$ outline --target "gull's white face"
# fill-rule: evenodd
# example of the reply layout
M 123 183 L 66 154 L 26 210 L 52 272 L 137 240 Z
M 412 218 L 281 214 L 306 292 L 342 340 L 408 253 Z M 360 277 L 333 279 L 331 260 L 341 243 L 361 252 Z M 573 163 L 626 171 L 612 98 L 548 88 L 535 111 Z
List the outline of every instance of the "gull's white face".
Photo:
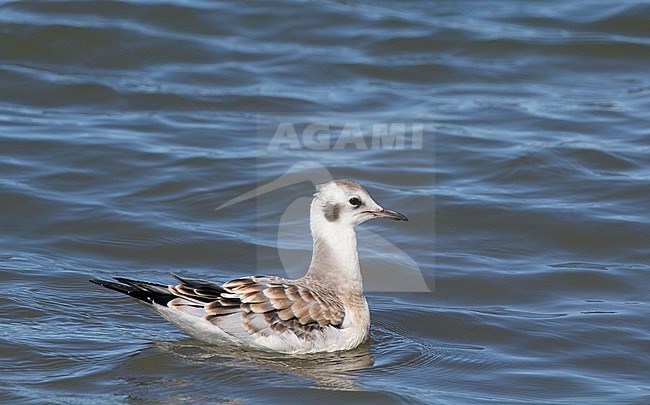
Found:
M 334 180 L 327 183 L 317 186 L 316 201 L 322 211 L 324 217 L 328 222 L 354 226 L 374 218 L 387 218 L 397 220 L 408 221 L 405 216 L 397 212 L 385 209 L 375 202 L 364 188 L 354 182 L 347 180 Z

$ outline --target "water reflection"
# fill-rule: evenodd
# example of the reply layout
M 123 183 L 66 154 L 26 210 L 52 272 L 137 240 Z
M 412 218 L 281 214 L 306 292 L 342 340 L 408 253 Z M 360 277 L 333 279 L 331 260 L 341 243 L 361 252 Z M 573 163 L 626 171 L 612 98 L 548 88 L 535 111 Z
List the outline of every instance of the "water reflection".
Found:
M 366 342 L 354 350 L 331 353 L 324 353 L 301 355 L 290 355 L 247 349 L 239 347 L 215 346 L 206 345 L 189 338 L 183 340 L 168 342 L 152 341 L 142 354 L 146 355 L 146 351 L 161 351 L 172 354 L 186 362 L 196 365 L 214 365 L 220 368 L 232 367 L 240 369 L 244 368 L 256 371 L 278 372 L 287 375 L 303 377 L 314 381 L 316 388 L 351 391 L 360 390 L 356 383 L 357 377 L 356 372 L 373 366 L 374 360 L 370 352 L 371 342 Z

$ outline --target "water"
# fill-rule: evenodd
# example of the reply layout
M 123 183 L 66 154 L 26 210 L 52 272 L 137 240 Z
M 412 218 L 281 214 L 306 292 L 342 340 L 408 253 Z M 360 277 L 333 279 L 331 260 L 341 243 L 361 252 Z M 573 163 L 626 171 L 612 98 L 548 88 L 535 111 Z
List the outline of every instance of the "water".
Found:
M 644 2 L 374 2 L 170 2 L 21 1 L 0 3 L 0 331 L 0 400 L 4 403 L 157 403 L 274 402 L 459 403 L 650 403 L 650 344 L 650 217 L 650 119 L 650 6 Z M 129 299 L 87 283 L 88 278 L 122 276 L 169 283 L 169 271 L 217 281 L 254 273 L 288 274 L 309 254 L 303 203 L 314 191 L 310 180 L 329 176 L 353 178 L 366 186 L 379 202 L 408 215 L 409 223 L 379 222 L 363 224 L 360 239 L 373 323 L 370 340 L 354 351 L 298 358 L 208 346 L 193 341 Z M 373 147 L 370 127 L 390 123 L 404 124 L 408 135 L 404 148 Z M 302 130 L 313 122 L 327 124 L 332 137 L 330 145 L 318 150 Z M 271 148 L 273 136 L 283 122 L 295 127 L 300 147 Z M 231 200 L 279 178 L 291 184 L 214 211 Z M 345 127 L 361 129 L 367 150 L 356 144 L 333 148 Z M 409 279 L 385 271 L 393 268 L 414 270 Z M 421 148 L 416 145 L 418 125 L 423 126 Z

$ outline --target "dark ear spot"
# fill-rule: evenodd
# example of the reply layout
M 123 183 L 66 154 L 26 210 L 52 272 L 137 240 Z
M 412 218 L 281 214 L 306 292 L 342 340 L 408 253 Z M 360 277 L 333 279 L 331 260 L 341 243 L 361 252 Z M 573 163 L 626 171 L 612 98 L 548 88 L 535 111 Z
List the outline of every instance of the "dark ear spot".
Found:
M 325 218 L 329 221 L 332 222 L 336 221 L 339 217 L 340 211 L 340 205 L 336 204 L 327 204 L 324 208 L 324 214 Z

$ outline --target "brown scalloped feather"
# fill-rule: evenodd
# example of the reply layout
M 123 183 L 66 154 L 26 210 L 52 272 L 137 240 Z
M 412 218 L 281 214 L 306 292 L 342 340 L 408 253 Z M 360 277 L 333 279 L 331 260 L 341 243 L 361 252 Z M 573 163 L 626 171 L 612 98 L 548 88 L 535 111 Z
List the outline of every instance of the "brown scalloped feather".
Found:
M 181 280 L 181 284 L 170 287 L 170 291 L 175 295 L 203 305 L 206 314 L 205 319 L 218 326 L 223 316 L 240 313 L 243 328 L 246 332 L 263 336 L 274 333 L 292 332 L 301 339 L 314 338 L 312 331 L 330 326 L 340 328 L 343 323 L 345 312 L 341 303 L 331 294 L 313 291 L 292 281 L 276 277 L 251 276 L 229 281 L 219 286 L 196 280 Z

